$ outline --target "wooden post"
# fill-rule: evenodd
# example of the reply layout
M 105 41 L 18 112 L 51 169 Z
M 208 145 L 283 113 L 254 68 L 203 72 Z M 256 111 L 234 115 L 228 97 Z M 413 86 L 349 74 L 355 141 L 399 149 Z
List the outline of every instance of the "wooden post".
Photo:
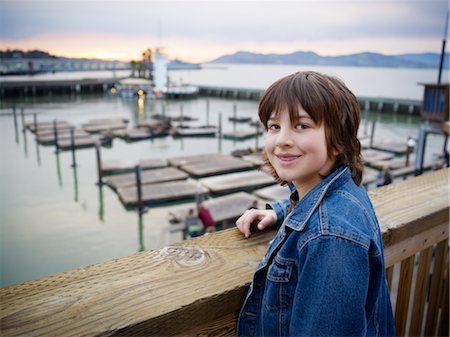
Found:
M 16 110 L 16 106 L 14 104 L 12 108 L 12 109 L 14 120 L 15 133 L 16 141 L 17 145 L 19 143 L 18 130 L 17 114 Z
M 376 123 L 376 120 L 374 120 L 372 124 L 370 139 L 369 149 L 370 148 L 372 148 L 374 140 L 374 136 Z
M 72 127 L 71 130 L 71 142 L 72 160 L 72 167 L 76 167 L 77 166 L 76 162 L 75 149 L 75 134 L 74 127 Z
M 97 169 L 98 175 L 98 180 L 97 184 L 98 186 L 102 186 L 102 169 L 101 160 L 100 143 L 98 142 L 97 141 L 95 145 L 96 149 Z
M 206 125 L 208 126 L 210 125 L 209 121 L 210 105 L 209 97 L 206 101 Z
M 140 213 L 142 212 L 142 195 L 141 176 L 141 170 L 140 165 L 136 165 L 135 168 L 136 181 L 137 193 L 137 198 L 138 202 L 137 202 L 139 214 Z
M 257 120 L 256 126 L 255 143 L 255 152 L 259 151 L 258 150 L 259 144 L 259 135 L 260 131 L 259 129 L 260 125 L 258 121 Z
M 184 117 L 183 112 L 183 104 L 180 104 L 180 126 L 183 127 L 183 121 Z
M 53 126 L 54 136 L 54 140 L 56 149 L 55 151 L 56 153 L 59 152 L 58 138 L 57 121 L 58 120 L 54 119 Z
M 218 131 L 219 131 L 218 135 L 219 141 L 219 153 L 223 152 L 222 151 L 222 114 L 220 111 L 219 116 Z
M 21 112 L 22 131 L 23 132 L 27 131 L 26 130 L 25 123 L 24 111 L 24 107 L 22 105 L 20 110 Z
M 38 128 L 37 124 L 38 126 L 37 121 L 37 115 L 35 112 L 33 115 L 33 120 L 35 133 L 36 139 L 37 137 L 37 129 Z

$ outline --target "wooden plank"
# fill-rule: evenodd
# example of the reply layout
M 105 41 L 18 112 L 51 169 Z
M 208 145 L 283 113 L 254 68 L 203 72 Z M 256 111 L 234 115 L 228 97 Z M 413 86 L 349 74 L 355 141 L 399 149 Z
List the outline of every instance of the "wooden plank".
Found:
M 254 201 L 259 201 L 256 197 L 244 192 L 239 192 L 224 196 L 210 199 L 203 202 L 204 206 L 210 211 L 213 218 L 216 222 L 229 221 L 235 219 L 241 215 L 251 206 Z M 189 206 L 187 207 L 184 205 L 170 211 L 169 214 L 173 222 L 183 222 L 187 215 L 190 208 L 194 208 L 194 214 L 197 214 L 197 210 L 195 205 Z M 258 205 L 262 205 L 261 201 Z
M 401 265 L 400 274 L 395 312 L 395 330 L 396 336 L 405 336 L 406 324 L 408 315 L 408 311 L 410 296 L 415 257 L 412 256 L 402 261 Z
M 248 161 L 254 165 L 259 167 L 263 165 L 262 153 L 261 152 L 258 152 L 254 153 L 242 156 L 242 159 Z
M 395 141 L 387 140 L 382 142 L 374 144 L 372 147 L 373 149 L 390 152 L 395 154 L 396 155 L 405 155 L 407 152 L 407 144 L 405 140 L 405 142 L 399 141 Z
M 191 163 L 183 165 L 180 168 L 184 171 L 197 178 L 227 173 L 243 171 L 253 169 L 255 166 L 248 162 L 238 158 L 230 156 L 222 156 L 220 157 L 213 157 L 208 160 Z
M 278 184 L 275 185 L 266 187 L 259 189 L 253 192 L 253 194 L 254 194 L 260 198 L 271 201 L 273 200 L 277 200 L 286 199 L 290 197 L 290 190 L 288 186 L 282 186 Z
M 217 153 L 214 153 L 210 154 L 191 155 L 187 156 L 180 156 L 169 158 L 168 159 L 168 163 L 173 166 L 178 167 L 199 162 L 207 162 L 213 160 L 219 160 L 224 159 L 228 156 L 226 155 Z
M 200 192 L 206 192 L 203 190 L 199 191 L 195 182 L 191 181 L 174 181 L 172 182 L 159 183 L 142 186 L 142 201 L 146 204 L 156 204 L 164 202 L 175 201 L 193 198 Z M 137 203 L 137 188 L 135 187 L 129 187 L 119 188 L 117 192 L 121 201 L 127 206 L 135 206 Z
M 129 123 L 129 119 L 120 117 L 110 117 L 108 118 L 102 118 L 90 119 L 86 124 L 90 125 L 97 124 L 109 124 L 107 125 L 114 124 L 127 124 Z
M 99 124 L 93 123 L 95 124 L 82 124 L 82 130 L 83 128 L 86 132 L 93 133 L 97 133 L 101 132 L 114 130 L 125 129 L 127 128 L 127 124 L 123 123 L 105 124 Z
M 220 193 L 229 193 L 235 191 L 250 190 L 255 189 L 274 184 L 275 182 L 273 178 L 267 174 L 261 171 L 249 171 L 245 172 L 233 173 L 223 175 L 205 178 L 199 180 L 201 184 L 213 193 L 219 194 Z
M 52 121 L 49 121 L 45 122 L 39 122 L 36 124 L 37 126 L 37 131 L 39 132 L 43 132 L 51 130 L 53 130 L 54 126 L 54 122 Z M 70 130 L 74 126 L 68 123 L 67 121 L 60 120 L 56 122 L 56 123 L 58 131 L 61 130 L 65 130 L 69 129 Z M 24 127 L 28 129 L 32 132 L 35 133 L 36 131 L 35 124 L 33 123 L 26 123 Z
M 253 234 L 250 239 L 245 239 L 237 229 L 230 229 L 157 249 L 136 253 L 129 256 L 19 284 L 0 289 L 0 317 L 3 336 L 22 335 L 32 336 L 43 335 L 61 336 L 128 335 L 168 336 L 173 335 L 198 335 L 201 330 L 213 336 L 235 333 L 236 315 L 239 310 L 255 269 L 266 249 L 268 243 L 275 235 L 274 231 Z M 377 213 L 382 222 L 382 233 L 386 247 L 406 238 L 409 231 L 415 234 L 423 228 L 429 229 L 448 220 L 448 182 L 449 168 L 393 184 L 373 191 L 371 198 Z
M 171 134 L 175 137 L 215 137 L 215 136 L 218 131 L 219 130 L 215 127 L 201 127 L 195 128 L 191 127 L 193 128 L 176 128 Z
M 362 156 L 363 162 L 370 165 L 370 163 L 376 161 L 392 159 L 394 156 L 394 154 L 386 152 L 387 151 L 381 151 L 373 149 L 364 149 L 366 150 L 362 150 Z
M 388 285 L 390 292 L 392 291 L 392 285 L 394 269 L 394 266 L 389 266 L 391 267 L 386 268 L 386 277 Z
M 55 143 L 55 138 L 53 130 L 51 133 L 38 134 L 36 138 L 36 140 L 39 144 L 44 145 L 54 145 Z M 58 131 L 58 141 L 65 140 L 70 140 L 71 138 L 71 130 L 69 129 L 64 129 L 62 133 Z M 86 131 L 80 130 L 75 130 L 74 133 L 74 138 L 76 139 L 87 138 L 91 137 L 91 134 L 84 132 Z
M 158 183 L 166 182 L 170 181 L 183 180 L 188 178 L 188 174 L 176 168 L 172 167 L 163 168 L 150 170 L 141 171 L 141 185 L 153 184 Z M 118 174 L 110 176 L 105 179 L 105 183 L 109 186 L 115 190 L 126 187 L 135 186 L 136 184 L 136 173 L 125 173 L 123 174 Z
M 76 138 L 74 142 L 74 148 L 79 149 L 93 147 L 99 142 L 103 145 L 110 143 L 111 143 L 111 139 L 108 139 L 103 137 L 93 136 L 91 135 L 90 137 Z M 71 139 L 63 139 L 58 141 L 58 145 L 59 149 L 63 151 L 70 150 L 72 149 L 72 144 Z
M 105 175 L 117 174 L 131 172 L 135 170 L 136 162 L 132 160 L 109 160 L 102 163 L 102 173 Z M 167 160 L 161 158 L 157 159 L 143 159 L 138 162 L 142 170 L 146 170 L 167 167 L 168 165 Z
M 223 138 L 225 139 L 238 140 L 245 140 L 251 138 L 253 138 L 257 136 L 257 134 L 256 130 L 236 130 L 238 131 L 227 132 L 223 134 Z M 258 130 L 258 136 L 262 135 L 263 131 L 262 130 Z
M 434 336 L 438 325 L 439 303 L 443 293 L 442 285 L 443 275 L 445 268 L 448 263 L 448 259 L 447 255 L 448 251 L 448 239 L 446 239 L 437 244 L 435 254 L 433 272 L 431 280 L 431 284 L 428 304 L 426 320 L 424 334 L 426 336 Z
M 441 299 L 441 309 L 440 320 L 437 335 L 440 336 L 449 336 L 449 327 L 450 329 L 449 322 L 449 266 L 448 261 L 447 261 L 445 273 L 445 279 L 443 284 L 444 292 L 444 293 Z
M 432 248 L 428 247 L 420 252 L 418 263 L 418 268 L 417 272 L 413 303 L 412 306 L 412 312 L 409 333 L 410 336 L 420 336 L 421 334 L 424 317 L 426 299 L 427 299 L 429 279 L 430 269 L 432 254 Z

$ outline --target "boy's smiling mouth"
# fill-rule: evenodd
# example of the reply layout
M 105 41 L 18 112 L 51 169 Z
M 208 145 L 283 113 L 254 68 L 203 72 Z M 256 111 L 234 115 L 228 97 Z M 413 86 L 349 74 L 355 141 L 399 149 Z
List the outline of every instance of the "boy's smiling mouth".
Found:
M 281 153 L 283 154 L 276 154 L 276 157 L 281 161 L 287 163 L 291 162 L 301 157 L 301 155 L 298 155 L 286 153 Z

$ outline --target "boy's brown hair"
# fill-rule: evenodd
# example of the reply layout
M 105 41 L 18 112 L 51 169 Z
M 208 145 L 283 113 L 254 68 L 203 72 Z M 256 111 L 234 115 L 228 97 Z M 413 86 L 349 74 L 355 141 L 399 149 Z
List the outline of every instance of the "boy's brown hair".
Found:
M 268 88 L 260 99 L 259 108 L 259 117 L 267 131 L 267 123 L 272 113 L 278 113 L 283 110 L 288 111 L 292 124 L 297 121 L 299 113 L 299 107 L 303 108 L 317 125 L 324 123 L 328 156 L 331 157 L 333 149 L 337 149 L 338 153 L 334 169 L 341 165 L 349 166 L 354 182 L 359 186 L 362 180 L 363 166 L 361 155 L 361 145 L 357 137 L 358 128 L 360 123 L 360 106 L 355 96 L 342 81 L 334 77 L 311 71 L 305 71 L 289 75 L 275 82 Z M 280 179 L 264 153 L 265 169 L 272 174 L 279 183 L 284 184 L 288 183 Z

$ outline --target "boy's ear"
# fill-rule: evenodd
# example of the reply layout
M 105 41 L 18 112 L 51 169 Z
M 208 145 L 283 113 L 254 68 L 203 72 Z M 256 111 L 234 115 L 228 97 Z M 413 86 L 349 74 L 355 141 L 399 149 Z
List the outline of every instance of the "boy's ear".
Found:
M 335 157 L 337 157 L 340 153 L 341 152 L 337 149 L 333 147 L 332 151 L 332 155 Z

